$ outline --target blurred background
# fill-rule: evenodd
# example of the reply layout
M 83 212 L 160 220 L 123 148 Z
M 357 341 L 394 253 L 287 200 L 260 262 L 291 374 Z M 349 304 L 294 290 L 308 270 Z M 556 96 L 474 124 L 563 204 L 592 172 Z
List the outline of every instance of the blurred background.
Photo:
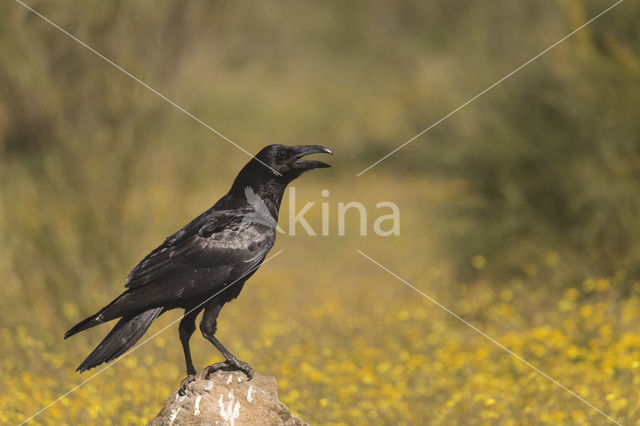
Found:
M 250 279 L 240 297 L 221 312 L 218 337 L 239 357 L 264 374 L 278 377 L 281 399 L 298 415 L 314 424 L 540 424 L 605 423 L 605 417 L 514 358 L 355 252 L 360 249 L 619 421 L 628 425 L 640 421 L 640 196 L 640 4 L 629 1 L 622 4 L 361 177 L 356 174 L 612 4 L 598 0 L 471 1 L 235 2 L 29 1 L 35 9 L 254 154 L 269 143 L 326 145 L 334 150 L 333 166 L 296 180 L 296 203 L 316 202 L 306 218 L 318 230 L 321 222 L 319 202 L 330 203 L 330 236 L 280 235 L 275 250 L 284 250 Z M 0 274 L 3 286 L 0 301 L 0 423 L 19 423 L 89 376 L 73 370 L 109 330 L 105 325 L 63 342 L 63 332 L 119 294 L 129 270 L 151 249 L 222 196 L 248 157 L 18 4 L 10 1 L 0 4 Z M 145 424 L 184 377 L 183 357 L 175 325 L 32 420 L 32 424 Z M 393 201 L 401 208 L 401 236 L 377 237 L 371 232 L 379 201 Z M 346 237 L 336 235 L 337 202 L 361 201 L 369 211 L 369 236 L 361 238 L 356 215 L 348 216 Z M 191 341 L 197 369 L 219 360 L 217 352 L 197 334 Z M 182 314 L 175 310 L 161 317 L 149 332 L 156 332 Z M 289 211 L 284 207 L 279 221 L 286 227 Z

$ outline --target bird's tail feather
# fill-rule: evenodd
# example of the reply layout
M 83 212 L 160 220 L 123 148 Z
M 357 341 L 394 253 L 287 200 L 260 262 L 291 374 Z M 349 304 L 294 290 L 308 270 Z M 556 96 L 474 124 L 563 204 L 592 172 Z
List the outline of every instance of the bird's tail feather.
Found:
M 100 312 L 87 318 L 83 320 L 74 326 L 65 333 L 64 338 L 66 339 L 86 329 L 91 328 L 100 324 L 104 322 L 100 313 Z
M 134 316 L 122 317 L 105 338 L 81 364 L 76 371 L 82 372 L 114 359 L 122 354 L 134 345 L 148 329 L 153 321 L 162 313 L 163 308 L 159 307 L 150 309 Z M 80 326 L 83 323 L 79 323 L 76 327 Z M 81 331 L 82 328 L 76 331 Z
M 64 338 L 68 338 L 80 332 L 93 327 L 120 317 L 125 317 L 132 318 L 131 314 L 127 314 L 127 310 L 122 308 L 122 303 L 130 292 L 125 292 L 95 314 L 81 321 L 66 332 Z

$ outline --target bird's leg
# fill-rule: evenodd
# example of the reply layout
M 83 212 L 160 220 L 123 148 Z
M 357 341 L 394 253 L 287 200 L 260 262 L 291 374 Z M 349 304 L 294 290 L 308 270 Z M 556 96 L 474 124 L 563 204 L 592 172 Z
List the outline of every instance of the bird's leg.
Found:
M 199 312 L 196 311 L 186 313 L 179 325 L 179 334 L 183 349 L 186 363 L 187 377 L 182 380 L 180 387 L 179 394 L 184 395 L 186 391 L 188 384 L 195 380 L 196 371 L 192 361 L 189 343 L 190 338 L 195 330 L 195 320 Z
M 225 348 L 219 340 L 212 335 L 210 336 L 205 336 L 208 340 L 212 342 L 217 349 L 222 353 L 226 360 L 222 362 L 219 362 L 209 366 L 207 374 L 205 378 L 209 378 L 210 374 L 218 370 L 223 370 L 227 371 L 236 370 L 240 370 L 246 375 L 248 380 L 252 379 L 254 374 L 253 369 L 245 362 L 239 360 Z
M 216 363 L 208 367 L 208 371 L 204 378 L 209 379 L 211 374 L 219 370 L 231 371 L 232 370 L 240 370 L 247 376 L 248 380 L 252 380 L 254 372 L 252 368 L 245 362 L 239 360 L 225 348 L 219 340 L 214 336 L 217 324 L 217 316 L 222 306 L 215 306 L 214 308 L 205 310 L 200 326 L 203 336 L 213 344 L 221 353 L 225 357 L 225 361 Z

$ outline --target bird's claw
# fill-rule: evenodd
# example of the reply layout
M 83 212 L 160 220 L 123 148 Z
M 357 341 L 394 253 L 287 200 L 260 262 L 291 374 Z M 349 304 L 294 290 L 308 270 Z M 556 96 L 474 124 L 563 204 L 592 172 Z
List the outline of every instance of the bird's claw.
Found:
M 181 381 L 180 388 L 178 392 L 179 396 L 184 396 L 186 393 L 187 388 L 189 384 L 195 380 L 195 376 L 194 374 L 190 374 Z
M 205 376 L 205 380 L 209 380 L 211 374 L 219 370 L 227 371 L 231 371 L 238 370 L 243 372 L 247 376 L 247 380 L 251 380 L 253 378 L 254 372 L 252 368 L 245 362 L 235 359 L 229 359 L 222 362 L 215 363 L 208 367 L 208 370 Z

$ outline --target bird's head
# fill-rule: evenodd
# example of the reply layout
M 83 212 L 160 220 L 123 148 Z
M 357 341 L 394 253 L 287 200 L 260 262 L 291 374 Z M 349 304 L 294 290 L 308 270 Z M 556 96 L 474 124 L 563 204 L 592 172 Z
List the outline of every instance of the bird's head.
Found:
M 312 154 L 333 154 L 333 152 L 327 148 L 319 145 L 306 145 L 290 146 L 275 144 L 264 148 L 256 155 L 256 159 L 260 160 L 264 169 L 288 183 L 300 176 L 304 172 L 317 168 L 327 168 L 332 166 L 323 162 L 315 160 L 303 160 L 302 158 Z
M 236 179 L 234 186 L 243 189 L 247 186 L 252 186 L 256 189 L 264 184 L 273 184 L 284 187 L 305 172 L 314 169 L 332 167 L 322 161 L 302 159 L 310 154 L 333 154 L 330 149 L 317 145 L 305 145 L 291 146 L 276 144 L 265 147 L 251 160 L 244 167 Z
M 323 162 L 315 160 L 303 160 L 303 157 L 313 154 L 333 154 L 330 149 L 317 145 L 307 145 L 289 146 L 277 144 L 267 146 L 263 149 L 245 165 L 236 178 L 229 192 L 233 198 L 245 198 L 245 188 L 249 187 L 262 199 L 270 202 L 271 213 L 277 218 L 277 212 L 287 185 L 306 171 L 318 168 L 326 168 L 331 166 Z

